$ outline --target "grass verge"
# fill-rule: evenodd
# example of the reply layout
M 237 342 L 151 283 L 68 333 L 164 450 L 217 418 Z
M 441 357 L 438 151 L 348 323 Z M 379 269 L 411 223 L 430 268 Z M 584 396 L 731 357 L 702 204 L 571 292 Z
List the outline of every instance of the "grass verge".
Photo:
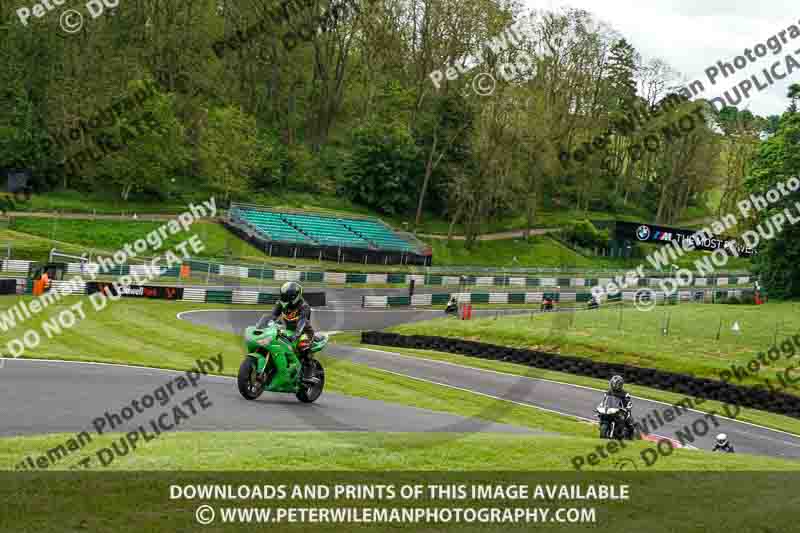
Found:
M 84 297 L 87 319 L 49 339 L 43 332 L 41 322 L 50 320 L 79 299 L 74 297 L 48 307 L 34 320 L 13 332 L 19 335 L 28 328 L 36 328 L 43 340 L 40 346 L 24 353 L 24 357 L 127 364 L 181 370 L 189 369 L 198 358 L 206 358 L 221 352 L 224 364 L 224 375 L 235 376 L 243 357 L 241 337 L 177 319 L 175 314 L 190 309 L 219 309 L 227 307 L 217 304 L 191 304 L 183 302 L 168 302 L 127 300 L 110 304 L 101 312 L 95 313 Z M 400 376 L 351 362 L 322 355 L 320 359 L 326 369 L 326 391 L 438 411 L 466 417 L 541 429 L 551 432 L 579 436 L 589 436 L 594 432 L 588 423 L 495 399 Z M 0 335 L 0 346 L 4 346 L 14 337 L 8 332 Z M 5 297 L 0 300 L 7 305 L 12 299 Z
M 201 470 L 214 471 L 270 469 L 284 471 L 299 470 L 325 471 L 340 470 L 376 471 L 440 470 L 445 467 L 453 471 L 532 470 L 573 471 L 572 457 L 587 455 L 598 446 L 597 439 L 585 438 L 488 434 L 374 433 L 357 433 L 315 432 L 311 439 L 307 433 L 275 432 L 185 432 L 165 434 L 110 464 L 107 468 L 114 470 Z M 654 471 L 769 471 L 800 470 L 800 462 L 740 454 L 712 454 L 680 449 L 649 467 Z M 0 452 L 0 469 L 9 469 L 32 449 L 46 449 L 63 443 L 69 435 L 47 435 L 43 436 L 4 438 Z M 640 453 L 652 443 L 631 442 L 625 448 L 596 465 L 587 465 L 581 471 L 599 471 L 618 470 L 617 464 L 622 458 L 641 462 Z M 109 434 L 97 437 L 82 450 L 82 455 L 111 444 L 120 434 Z M 69 468 L 71 461 L 56 465 L 59 470 Z
M 607 380 L 593 378 L 499 361 L 495 361 L 435 351 L 403 348 L 385 347 L 360 343 L 360 334 L 352 333 L 341 333 L 334 338 L 334 342 L 371 349 L 388 351 L 407 356 L 449 363 L 462 366 L 538 379 L 542 379 L 597 389 L 599 394 L 608 388 Z M 800 420 L 786 416 L 743 407 L 736 418 L 738 420 L 800 435 Z M 686 395 L 630 384 L 626 384 L 626 390 L 636 397 L 658 401 L 673 405 L 684 399 Z M 694 404 L 696 409 L 705 412 L 724 412 L 722 403 L 711 400 L 704 400 L 701 405 Z
M 732 364 L 745 367 L 761 352 L 766 352 L 776 340 L 787 347 L 785 353 L 767 366 L 735 383 L 745 385 L 763 384 L 765 378 L 776 379 L 775 373 L 794 366 L 800 353 L 800 344 L 792 340 L 800 330 L 800 319 L 795 302 L 784 302 L 761 306 L 684 304 L 676 306 L 660 306 L 647 313 L 631 307 L 605 308 L 591 312 L 536 314 L 529 316 L 511 316 L 498 320 L 492 317 L 465 321 L 438 319 L 395 326 L 390 331 L 405 334 L 434 335 L 480 341 L 499 345 L 540 350 L 584 357 L 599 361 L 621 363 L 719 380 L 721 371 L 730 370 Z M 792 387 L 786 391 L 797 394 L 800 388 Z

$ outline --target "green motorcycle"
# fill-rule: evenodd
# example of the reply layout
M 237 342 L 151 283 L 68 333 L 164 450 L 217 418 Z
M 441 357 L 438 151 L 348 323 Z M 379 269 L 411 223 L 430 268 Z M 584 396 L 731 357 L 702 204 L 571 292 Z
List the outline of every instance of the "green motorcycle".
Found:
M 292 342 L 293 332 L 280 323 L 270 321 L 264 325 L 260 324 L 245 328 L 245 343 L 248 353 L 240 367 L 238 377 L 238 388 L 243 397 L 249 400 L 256 400 L 264 391 L 275 392 L 294 393 L 301 402 L 310 403 L 318 399 L 323 390 L 325 381 L 324 369 L 318 360 L 311 358 L 313 380 L 303 380 L 302 363 L 297 354 L 297 342 Z M 311 353 L 319 352 L 328 344 L 327 335 L 316 335 L 312 342 Z

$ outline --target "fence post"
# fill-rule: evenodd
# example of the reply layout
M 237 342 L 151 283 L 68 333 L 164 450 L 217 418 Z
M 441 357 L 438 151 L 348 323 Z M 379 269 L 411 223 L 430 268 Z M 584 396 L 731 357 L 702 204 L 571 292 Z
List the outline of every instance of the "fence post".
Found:
M 207 266 L 208 266 L 207 271 L 206 285 L 207 285 L 211 282 L 210 281 L 211 263 L 209 262 L 208 261 Z
M 262 289 L 263 285 L 264 273 L 266 263 L 265 261 L 263 265 L 262 263 L 262 270 L 259 283 L 259 289 Z

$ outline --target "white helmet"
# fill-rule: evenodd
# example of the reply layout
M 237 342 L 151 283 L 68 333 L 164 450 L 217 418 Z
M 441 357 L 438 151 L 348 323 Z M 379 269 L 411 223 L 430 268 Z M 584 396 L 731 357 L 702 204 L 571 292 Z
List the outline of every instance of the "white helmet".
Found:
M 717 445 L 722 446 L 726 446 L 728 443 L 728 439 L 726 434 L 722 433 L 721 433 L 716 436 Z

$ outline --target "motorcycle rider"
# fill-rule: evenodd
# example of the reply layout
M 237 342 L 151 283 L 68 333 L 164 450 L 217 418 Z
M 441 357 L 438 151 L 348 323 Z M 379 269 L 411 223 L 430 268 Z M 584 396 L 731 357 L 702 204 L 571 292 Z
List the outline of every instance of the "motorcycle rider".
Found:
M 315 336 L 311 323 L 311 308 L 303 298 L 303 288 L 298 282 L 287 282 L 280 288 L 280 296 L 272 312 L 271 318 L 273 321 L 282 320 L 288 328 L 294 331 L 294 335 L 291 339 L 293 343 L 299 339 L 298 348 L 303 370 L 303 380 L 312 383 L 319 382 L 313 374 L 313 366 L 311 362 L 311 345 Z
M 609 396 L 612 396 L 620 400 L 627 413 L 625 418 L 626 430 L 630 432 L 629 434 L 633 435 L 634 429 L 632 413 L 632 400 L 630 394 L 624 390 L 624 379 L 618 375 L 614 375 L 609 382 L 609 390 L 605 393 L 603 401 Z
M 732 445 L 729 441 L 726 434 L 721 433 L 716 436 L 716 442 L 712 450 L 714 452 L 735 453 Z
M 454 313 L 457 311 L 458 303 L 456 295 L 452 295 L 446 307 L 445 312 L 447 314 Z

